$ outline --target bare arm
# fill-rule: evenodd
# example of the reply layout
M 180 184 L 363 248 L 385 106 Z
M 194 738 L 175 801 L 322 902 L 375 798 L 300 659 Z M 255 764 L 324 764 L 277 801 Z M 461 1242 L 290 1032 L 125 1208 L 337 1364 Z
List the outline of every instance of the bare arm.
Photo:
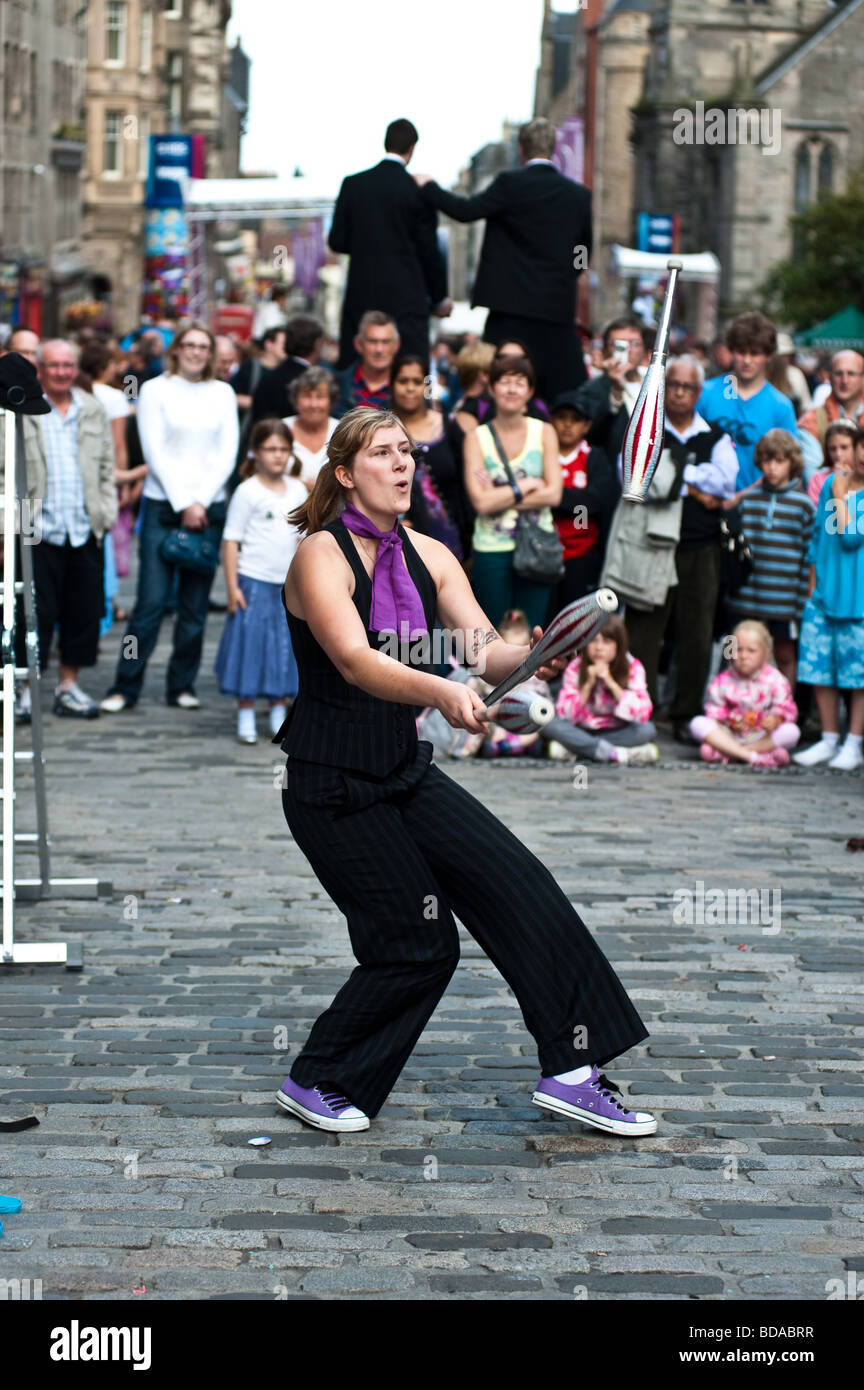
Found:
M 524 496 L 523 501 L 517 504 L 519 511 L 534 510 L 544 506 L 556 507 L 560 504 L 563 487 L 563 479 L 558 457 L 558 443 L 553 427 L 549 424 L 543 424 L 543 480 L 539 486 Z
M 238 583 L 238 565 L 239 543 L 233 540 L 224 540 L 222 558 L 226 584 L 228 611 L 233 615 L 238 608 L 246 609 L 246 602 Z
M 515 492 L 508 483 L 500 486 L 482 487 L 478 482 L 474 472 L 486 470 L 481 447 L 475 432 L 465 437 L 463 472 L 465 489 L 477 515 L 494 515 L 513 508 L 516 502 Z
M 465 664 L 475 668 L 487 682 L 495 686 L 505 679 L 525 658 L 543 632 L 538 626 L 534 629 L 531 646 L 516 645 L 504 642 L 478 603 L 462 566 L 443 544 L 428 537 L 417 537 L 416 547 L 435 580 L 438 595 L 437 612 L 442 628 L 463 634 L 465 646 Z M 554 679 L 567 665 L 566 659 L 561 658 L 538 669 L 536 676 L 542 680 Z

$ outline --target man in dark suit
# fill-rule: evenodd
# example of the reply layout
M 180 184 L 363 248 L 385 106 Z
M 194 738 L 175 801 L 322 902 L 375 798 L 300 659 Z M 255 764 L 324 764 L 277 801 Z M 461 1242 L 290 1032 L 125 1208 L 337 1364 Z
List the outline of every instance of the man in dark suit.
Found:
M 592 246 L 591 193 L 586 187 L 561 175 L 552 163 L 556 131 L 549 121 L 537 118 L 520 128 L 518 139 L 523 168 L 500 173 L 487 190 L 471 198 L 456 197 L 422 175 L 417 178 L 425 202 L 463 224 L 485 218 L 487 226 L 471 304 L 489 307 L 484 338 L 497 346 L 514 338 L 526 344 L 537 374 L 537 390 L 547 401 L 578 386 L 587 376 L 575 320 L 577 279 L 589 260 Z
M 336 204 L 329 239 L 330 250 L 351 256 L 343 305 L 339 365 L 344 370 L 356 359 L 354 341 L 362 314 L 373 308 L 391 314 L 396 321 L 403 351 L 429 355 L 429 310 L 444 318 L 453 307 L 447 299 L 446 270 L 437 242 L 437 218 L 433 208 L 425 203 L 406 169 L 419 136 L 412 122 L 402 118 L 389 124 L 385 139 L 385 157 L 375 167 L 344 179 Z
M 263 373 L 254 393 L 252 415 L 254 421 L 269 417 L 283 418 L 293 413 L 288 396 L 288 388 L 293 380 L 309 368 L 318 364 L 321 348 L 326 335 L 324 324 L 314 316 L 302 312 L 292 316 L 285 325 L 285 358 L 281 363 Z

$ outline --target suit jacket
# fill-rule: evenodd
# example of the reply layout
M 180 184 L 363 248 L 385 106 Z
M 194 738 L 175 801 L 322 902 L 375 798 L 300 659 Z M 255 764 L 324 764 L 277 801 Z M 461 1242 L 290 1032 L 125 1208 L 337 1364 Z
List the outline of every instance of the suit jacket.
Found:
M 500 173 L 487 190 L 469 199 L 452 195 L 433 182 L 424 186 L 420 195 L 431 205 L 461 223 L 486 218 L 487 225 L 471 304 L 485 306 L 495 311 L 554 322 L 573 324 L 575 318 L 576 284 L 580 270 L 574 266 L 578 248 L 586 248 L 578 260 L 587 262 L 592 250 L 591 193 L 586 187 L 562 176 L 551 164 L 543 163 Z
M 77 420 L 78 464 L 83 484 L 85 504 L 93 533 L 99 541 L 113 525 L 117 516 L 117 491 L 114 479 L 114 451 L 109 421 L 105 411 L 95 396 L 73 386 L 73 396 L 82 405 Z M 48 475 L 43 433 L 37 416 L 23 416 L 27 489 L 28 499 L 42 501 L 46 495 Z M 0 411 L 0 489 L 5 481 L 3 469 L 6 413 Z
M 295 413 L 288 396 L 288 388 L 293 381 L 307 370 L 308 366 L 295 357 L 289 357 L 273 369 L 265 369 L 253 395 L 252 416 L 254 422 L 267 417 L 282 418 Z
M 330 250 L 351 256 L 342 312 L 355 323 L 366 310 L 379 309 L 394 315 L 428 315 L 430 308 L 445 298 L 447 291 L 445 266 L 437 244 L 437 218 L 433 208 L 422 200 L 418 187 L 401 162 L 384 158 L 377 166 L 344 179 L 335 208 L 329 239 Z

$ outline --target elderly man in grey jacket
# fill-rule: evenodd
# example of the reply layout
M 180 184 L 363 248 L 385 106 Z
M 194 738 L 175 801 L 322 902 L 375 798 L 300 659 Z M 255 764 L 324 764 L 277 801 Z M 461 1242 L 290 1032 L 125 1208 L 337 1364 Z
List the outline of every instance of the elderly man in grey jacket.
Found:
M 77 685 L 80 668 L 96 665 L 100 621 L 104 610 L 103 537 L 116 520 L 117 508 L 113 448 L 108 417 L 97 399 L 73 385 L 77 372 L 78 349 L 73 343 L 60 339 L 45 341 L 38 350 L 37 367 L 41 388 L 52 408 L 49 414 L 23 417 L 29 514 L 35 518 L 33 561 L 41 666 L 46 668 L 55 629 L 59 624 L 59 671 L 53 708 L 55 714 L 80 718 L 98 717 L 98 705 Z M 0 419 L 0 438 L 4 427 Z

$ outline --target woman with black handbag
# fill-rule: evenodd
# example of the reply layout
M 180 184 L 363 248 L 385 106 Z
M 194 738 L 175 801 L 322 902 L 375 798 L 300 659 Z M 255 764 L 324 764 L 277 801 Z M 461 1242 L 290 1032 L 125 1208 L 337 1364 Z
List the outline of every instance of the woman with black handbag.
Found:
M 489 388 L 496 407 L 494 423 L 482 425 L 466 437 L 464 448 L 465 487 L 476 514 L 473 536 L 472 587 L 480 605 L 496 622 L 507 609 L 523 609 L 531 628 L 544 623 L 552 587 L 564 576 L 563 551 L 550 509 L 560 503 L 563 486 L 556 434 L 549 423 L 523 414 L 534 388 L 534 371 L 528 358 L 503 358 L 493 363 L 489 376 Z
M 236 398 L 229 384 L 214 379 L 215 339 L 206 325 L 193 320 L 182 326 L 167 352 L 165 374 L 142 384 L 138 401 L 137 422 L 148 473 L 144 488 L 137 598 L 129 626 L 121 644 L 114 684 L 100 707 L 107 714 L 134 707 L 141 693 L 147 662 L 155 646 L 175 571 L 179 575 L 177 615 L 166 679 L 166 703 L 190 710 L 201 706 L 193 688 L 200 663 L 209 596 L 218 563 L 219 549 L 226 512 L 226 484 L 235 466 L 239 440 Z

